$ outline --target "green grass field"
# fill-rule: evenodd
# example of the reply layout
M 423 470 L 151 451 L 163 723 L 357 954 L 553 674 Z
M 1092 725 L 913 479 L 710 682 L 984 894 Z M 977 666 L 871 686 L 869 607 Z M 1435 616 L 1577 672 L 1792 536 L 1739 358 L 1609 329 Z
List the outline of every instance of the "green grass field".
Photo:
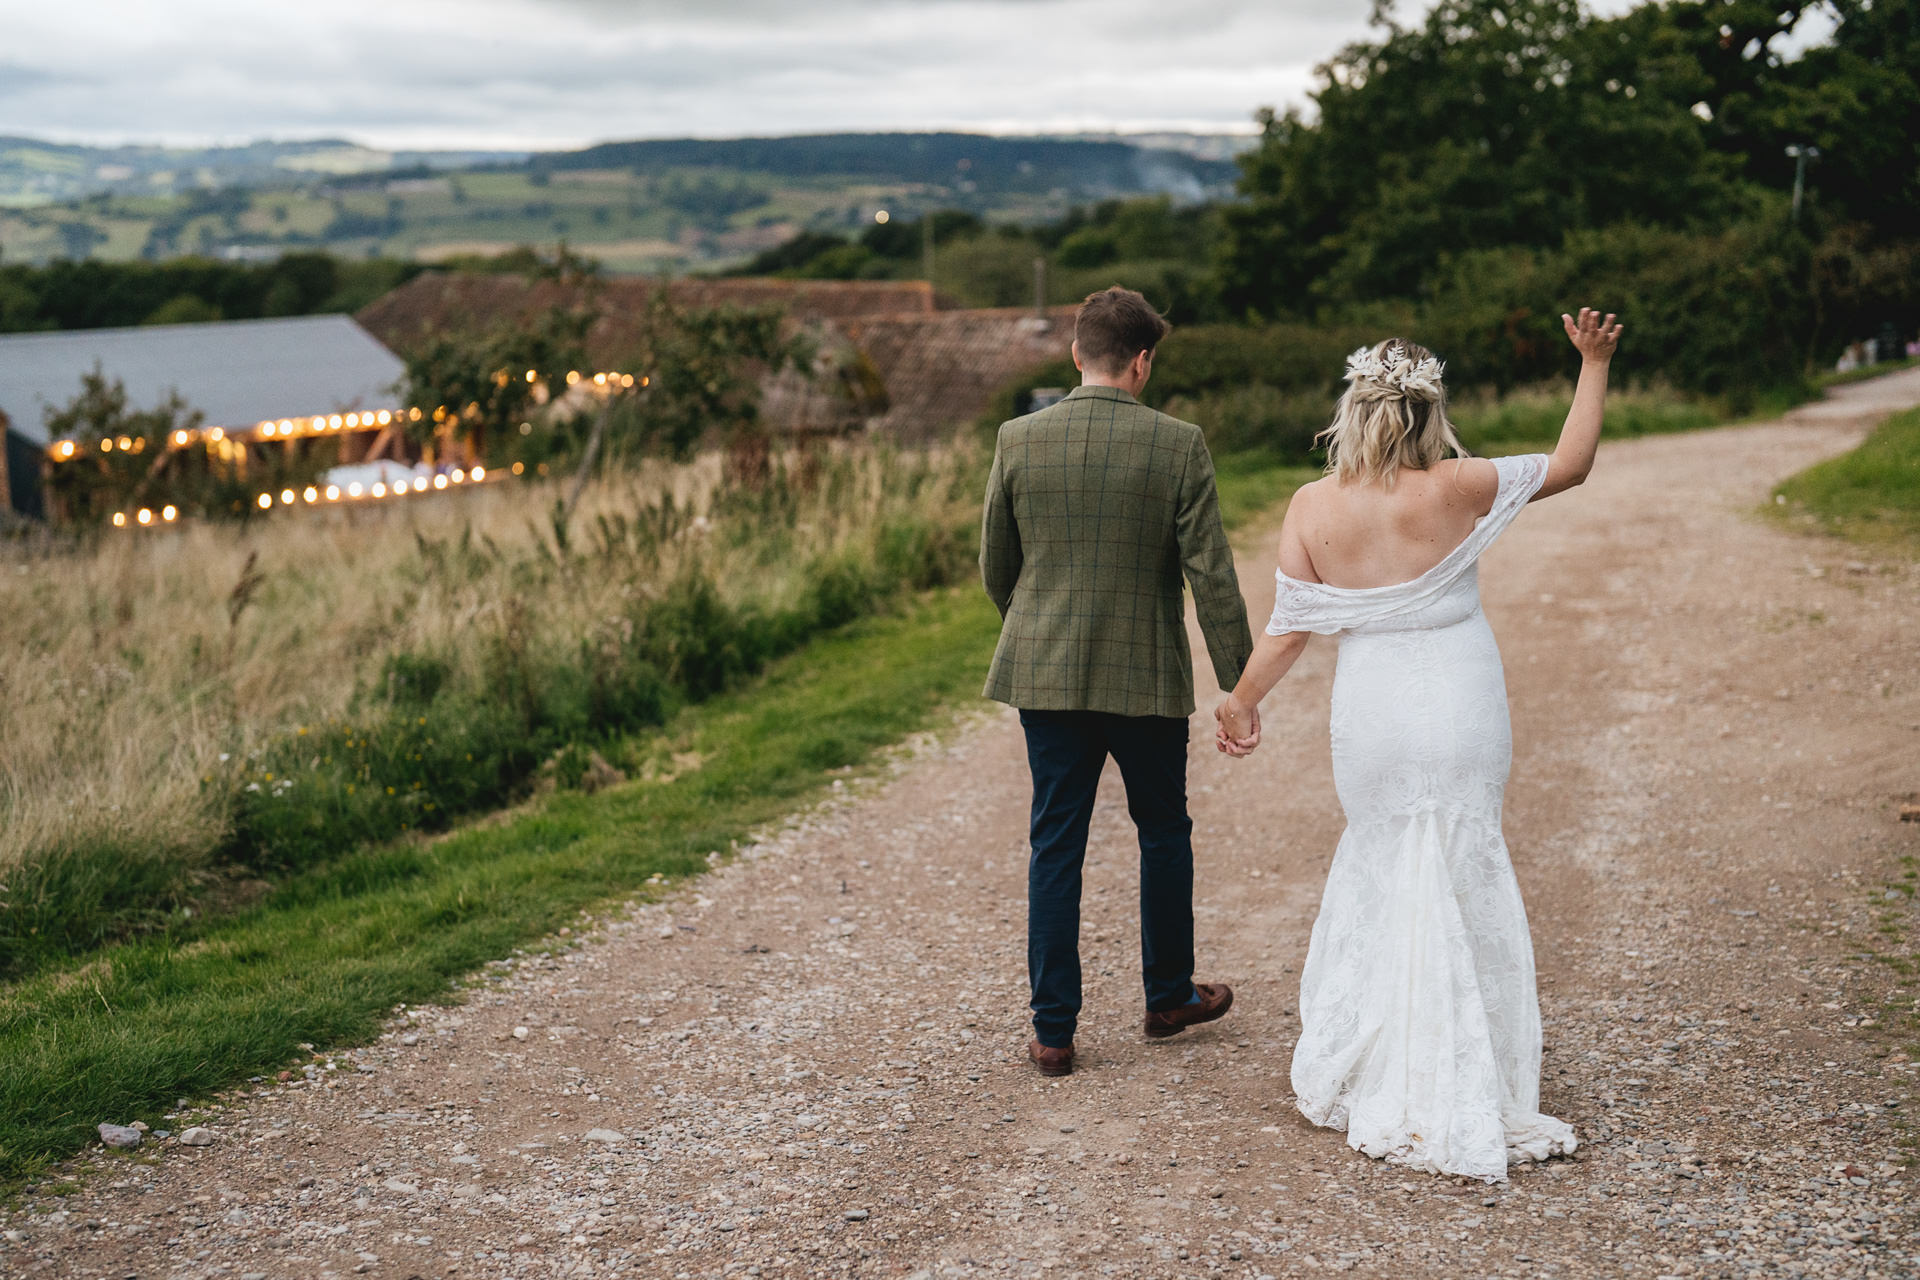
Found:
M 681 715 L 655 736 L 660 749 L 699 755 L 701 765 L 670 782 L 633 782 L 596 793 L 555 792 L 504 818 L 433 840 L 411 840 L 370 848 L 280 885 L 264 903 L 198 932 L 107 947 L 0 991 L 0 1183 L 17 1183 L 89 1141 L 98 1122 L 143 1119 L 157 1126 L 179 1097 L 195 1097 L 292 1063 L 302 1042 L 335 1045 L 369 1039 L 396 1004 L 445 999 L 462 976 L 597 910 L 699 871 L 762 828 L 816 798 L 836 776 L 872 763 L 877 752 L 974 700 L 999 623 L 983 593 L 965 586 L 933 594 L 894 616 L 857 623 L 777 665 L 763 678 Z
M 1777 486 L 1772 511 L 1785 518 L 1863 542 L 1885 545 L 1920 554 L 1920 408 L 1890 417 L 1854 450 L 1811 467 Z
M 163 254 L 217 254 L 230 244 L 287 251 L 320 248 L 346 256 L 436 260 L 463 253 L 494 254 L 522 244 L 550 248 L 562 241 L 616 272 L 680 271 L 726 265 L 782 242 L 802 227 L 843 232 L 868 227 L 874 208 L 915 208 L 927 194 L 910 184 L 827 175 L 797 178 L 715 168 L 687 168 L 643 175 L 623 170 L 564 170 L 544 175 L 516 169 L 481 169 L 375 182 L 266 187 L 229 193 L 235 207 L 206 210 L 196 194 L 111 196 L 35 207 L 0 207 L 0 260 L 37 262 L 72 253 L 76 237 L 88 238 L 91 255 L 112 260 L 134 260 L 151 246 Z M 985 212 L 993 220 L 1043 221 L 1065 213 L 1066 201 L 1010 194 Z

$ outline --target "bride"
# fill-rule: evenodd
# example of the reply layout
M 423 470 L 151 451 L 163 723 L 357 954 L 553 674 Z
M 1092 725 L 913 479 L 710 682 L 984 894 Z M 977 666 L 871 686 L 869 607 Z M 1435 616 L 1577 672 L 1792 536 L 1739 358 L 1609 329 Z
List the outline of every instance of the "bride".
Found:
M 1528 502 L 1578 486 L 1592 467 L 1601 426 L 1608 368 L 1623 327 L 1585 307 L 1562 323 L 1583 362 L 1572 407 L 1553 453 L 1487 460 L 1465 457 L 1448 418 L 1441 363 L 1423 347 L 1398 339 L 1354 352 L 1327 441 L 1330 475 L 1298 490 L 1281 527 L 1276 609 L 1241 680 L 1217 711 L 1220 750 L 1242 756 L 1259 744 L 1257 705 L 1292 666 L 1312 633 L 1340 635 L 1331 719 L 1334 779 L 1348 823 L 1332 864 L 1301 980 L 1301 1032 L 1290 1071 L 1299 1109 L 1316 1124 L 1346 1131 L 1348 1145 L 1372 1157 L 1436 1173 L 1502 1181 L 1510 1162 L 1572 1152 L 1577 1142 L 1570 1125 L 1538 1111 L 1541 1034 L 1531 941 L 1500 823 L 1512 738 L 1501 661 L 1479 601 L 1476 562 Z

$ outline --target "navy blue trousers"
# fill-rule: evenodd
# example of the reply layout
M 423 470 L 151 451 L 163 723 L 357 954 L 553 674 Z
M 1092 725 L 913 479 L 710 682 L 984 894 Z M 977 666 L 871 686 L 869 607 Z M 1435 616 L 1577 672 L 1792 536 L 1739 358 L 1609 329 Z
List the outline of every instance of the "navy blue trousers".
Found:
M 1176 1008 L 1193 998 L 1192 829 L 1186 801 L 1187 719 L 1166 717 L 1131 717 L 1099 712 L 1021 710 L 1033 785 L 1030 844 L 1028 954 L 1035 1034 L 1043 1046 L 1071 1046 L 1082 1001 L 1082 976 L 1078 948 L 1082 874 L 1090 819 L 1102 770 L 1110 754 L 1120 768 L 1139 841 L 1142 972 L 1148 1011 Z

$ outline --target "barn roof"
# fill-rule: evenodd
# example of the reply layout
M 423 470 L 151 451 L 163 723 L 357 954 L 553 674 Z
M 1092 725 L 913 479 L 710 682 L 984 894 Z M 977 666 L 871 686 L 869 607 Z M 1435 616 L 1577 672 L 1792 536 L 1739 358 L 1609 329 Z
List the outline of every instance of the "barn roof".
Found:
M 0 409 L 14 432 L 37 445 L 49 444 L 45 412 L 68 405 L 80 391 L 82 376 L 97 368 L 124 384 L 131 405 L 145 409 L 160 403 L 171 389 L 203 414 L 208 426 L 240 427 L 264 420 L 391 405 L 405 366 L 349 315 L 326 315 L 177 325 L 0 335 Z
M 1070 358 L 1076 307 L 1055 307 L 1038 316 L 1031 308 L 977 309 L 941 311 L 919 316 L 896 316 L 846 322 L 838 326 L 879 371 L 888 395 L 888 411 L 868 424 L 872 431 L 896 440 L 926 442 L 945 434 L 948 428 L 973 420 L 987 409 L 996 391 L 1050 363 Z
M 590 289 L 600 316 L 587 338 L 588 360 L 609 368 L 630 357 L 645 335 L 640 331 L 648 305 L 663 282 L 645 277 L 599 277 L 586 284 L 510 274 L 494 275 L 428 272 L 390 291 L 357 313 L 359 322 L 394 350 L 407 353 L 435 335 L 528 320 L 555 307 L 576 307 L 587 303 Z M 664 284 L 672 301 L 684 307 L 778 306 L 799 323 L 838 323 L 857 318 L 933 312 L 936 303 L 931 285 L 918 281 L 816 281 L 761 278 L 677 279 Z

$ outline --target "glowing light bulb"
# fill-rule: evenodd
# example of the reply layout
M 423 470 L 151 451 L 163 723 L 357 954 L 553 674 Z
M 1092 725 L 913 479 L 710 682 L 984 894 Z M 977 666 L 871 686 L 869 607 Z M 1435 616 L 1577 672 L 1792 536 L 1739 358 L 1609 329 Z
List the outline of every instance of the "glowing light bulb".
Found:
M 359 427 L 360 422 L 360 418 L 358 413 L 350 413 L 345 415 L 344 426 L 350 429 Z
M 376 498 L 385 497 L 387 489 L 384 482 L 376 482 L 372 487 L 370 491 L 372 496 Z
M 312 503 L 316 501 L 319 495 L 316 487 L 310 486 L 303 491 L 302 498 L 308 503 Z
M 358 482 L 352 482 L 348 487 L 348 495 L 353 498 L 357 498 L 361 496 L 363 489 L 362 485 Z
M 529 368 L 526 372 L 526 381 L 531 384 L 537 381 L 537 371 Z
M 130 437 L 124 436 L 120 436 L 117 442 L 119 448 L 124 451 L 130 451 L 133 447 L 133 442 Z
M 382 409 L 377 415 L 377 421 L 378 425 L 385 426 L 390 424 L 393 418 L 391 411 Z
M 326 426 L 330 429 L 338 430 L 343 426 L 343 419 L 341 415 L 336 414 L 329 417 L 326 421 Z
M 475 482 L 484 481 L 486 473 L 484 467 L 476 466 L 470 472 L 471 477 Z
M 432 485 L 435 490 L 444 490 L 449 484 L 446 474 L 438 474 L 433 477 Z
M 153 517 L 153 513 L 148 509 L 143 508 L 138 511 L 137 518 L 139 523 L 144 526 L 151 524 Z
M 101 452 L 111 452 L 114 447 L 114 441 L 110 438 L 103 438 L 100 444 Z
M 515 475 L 521 475 L 524 470 L 524 462 L 517 461 L 512 464 L 511 472 Z
M 878 209 L 874 215 L 875 224 L 884 225 L 890 221 L 890 212 L 885 209 Z
M 335 501 L 339 500 L 341 493 L 340 488 L 336 485 L 329 485 L 325 491 L 325 496 L 328 501 Z
M 188 443 L 190 436 L 186 430 L 177 430 L 174 434 L 173 441 L 176 446 L 183 446 Z
M 456 468 L 451 474 L 452 483 L 458 484 L 462 483 L 466 478 L 464 470 Z
M 425 492 L 429 486 L 428 480 L 424 477 L 416 477 L 412 483 L 412 487 L 415 492 Z
M 209 430 L 209 438 L 214 442 L 221 442 L 224 438 L 224 432 L 222 428 L 216 427 Z
M 603 372 L 594 374 L 594 382 L 600 386 L 605 386 L 607 381 L 607 375 Z
M 270 494 L 266 493 L 261 493 L 258 497 L 257 502 L 259 507 L 264 510 L 272 508 L 272 498 Z
M 162 509 L 162 520 L 169 522 L 174 521 L 178 514 L 176 506 L 168 505 Z
M 296 498 L 296 493 L 291 489 L 286 489 L 281 492 L 280 501 L 284 504 L 292 504 Z
M 566 376 L 567 385 L 574 385 L 579 381 L 581 376 L 579 372 L 570 370 Z
M 624 374 L 620 376 L 623 388 L 630 388 L 634 386 L 635 378 L 630 374 Z
M 112 522 L 115 527 L 125 527 L 126 523 L 126 516 L 124 512 L 115 512 L 112 517 Z
M 280 420 L 278 427 L 280 434 L 285 435 L 290 434 L 295 430 L 296 424 L 291 420 Z

